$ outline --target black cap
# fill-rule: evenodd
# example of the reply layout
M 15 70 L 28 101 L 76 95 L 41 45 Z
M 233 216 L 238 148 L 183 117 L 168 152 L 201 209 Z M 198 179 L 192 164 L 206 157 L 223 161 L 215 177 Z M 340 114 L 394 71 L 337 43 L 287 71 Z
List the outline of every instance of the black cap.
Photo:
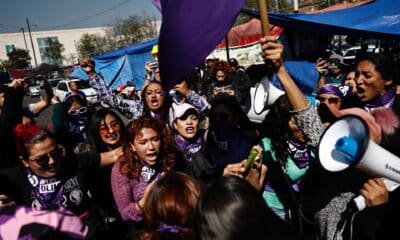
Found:
M 230 66 L 235 67 L 237 67 L 239 65 L 238 61 L 234 58 L 230 58 L 229 61 Z

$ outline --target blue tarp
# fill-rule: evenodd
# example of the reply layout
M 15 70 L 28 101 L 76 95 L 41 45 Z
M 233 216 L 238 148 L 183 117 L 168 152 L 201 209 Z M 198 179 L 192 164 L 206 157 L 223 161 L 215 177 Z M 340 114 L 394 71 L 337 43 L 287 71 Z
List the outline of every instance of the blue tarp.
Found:
M 153 40 L 124 48 L 98 56 L 94 57 L 95 64 L 96 64 L 95 68 L 96 72 L 100 72 L 104 78 L 111 88 L 115 88 L 121 85 L 125 85 L 129 81 L 133 81 L 138 89 L 140 89 L 143 83 L 146 74 L 144 65 L 148 61 L 154 61 L 151 51 L 154 45 L 158 44 L 158 39 L 153 39 Z
M 321 33 L 347 35 L 353 35 L 379 38 L 400 39 L 400 0 L 375 0 L 375 1 L 362 5 L 354 7 L 325 13 L 313 14 L 268 14 L 270 23 L 276 25 L 286 28 L 300 31 L 304 30 Z M 244 9 L 241 11 L 252 16 L 259 17 L 259 13 L 256 11 Z

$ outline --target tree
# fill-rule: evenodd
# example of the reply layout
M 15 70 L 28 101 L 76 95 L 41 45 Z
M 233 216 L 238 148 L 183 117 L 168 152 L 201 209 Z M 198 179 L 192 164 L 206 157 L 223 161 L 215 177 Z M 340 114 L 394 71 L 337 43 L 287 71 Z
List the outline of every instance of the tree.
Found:
M 86 33 L 84 34 L 83 34 L 77 45 L 77 47 L 78 53 L 80 57 L 88 56 L 92 56 L 97 55 L 98 52 L 99 54 L 99 50 L 97 44 L 97 39 L 96 35 L 92 34 L 88 34 Z
M 51 64 L 62 65 L 62 62 L 64 58 L 61 53 L 65 50 L 63 46 L 57 39 L 47 38 L 46 41 L 46 47 L 44 51 L 44 57 L 47 58 L 47 63 Z
M 156 17 L 147 16 L 143 17 L 135 15 L 129 17 L 126 19 L 116 18 L 112 24 L 112 28 L 115 34 L 117 42 L 117 45 L 124 46 L 132 44 L 149 40 L 153 38 L 156 38 L 158 33 L 155 25 L 156 21 Z
M 29 68 L 30 64 L 29 64 L 31 59 L 27 50 L 22 49 L 18 48 L 14 48 L 11 52 L 7 53 L 8 58 L 8 62 L 7 60 L 3 62 L 2 63 L 2 64 L 8 71 L 18 69 L 24 69 Z

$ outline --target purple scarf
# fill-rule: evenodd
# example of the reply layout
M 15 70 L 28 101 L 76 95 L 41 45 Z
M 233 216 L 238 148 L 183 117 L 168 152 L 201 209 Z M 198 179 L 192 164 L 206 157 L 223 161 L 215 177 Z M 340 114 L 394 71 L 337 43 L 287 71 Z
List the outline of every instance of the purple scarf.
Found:
M 308 146 L 307 148 L 307 144 L 299 142 L 293 139 L 289 139 L 291 140 L 288 140 L 288 148 L 290 156 L 295 164 L 298 166 L 296 167 L 302 168 L 306 167 L 309 163 L 310 156 Z
M 203 145 L 202 137 L 194 137 L 196 138 L 192 141 L 187 140 L 181 137 L 179 137 L 179 134 L 175 133 L 174 136 L 174 140 L 179 150 L 183 151 L 185 156 L 184 157 L 186 161 L 191 162 L 192 160 L 191 154 L 198 152 L 202 147 Z
M 375 109 L 380 108 L 392 108 L 395 96 L 396 95 L 395 90 L 392 86 L 384 95 L 380 96 L 373 100 L 365 104 L 365 108 L 370 112 L 371 112 Z
M 29 168 L 25 168 L 27 175 L 28 180 L 32 187 L 33 191 L 34 197 L 38 202 L 38 207 L 42 209 L 54 209 L 60 206 L 63 190 L 63 183 L 60 179 L 54 178 L 43 178 L 34 174 Z

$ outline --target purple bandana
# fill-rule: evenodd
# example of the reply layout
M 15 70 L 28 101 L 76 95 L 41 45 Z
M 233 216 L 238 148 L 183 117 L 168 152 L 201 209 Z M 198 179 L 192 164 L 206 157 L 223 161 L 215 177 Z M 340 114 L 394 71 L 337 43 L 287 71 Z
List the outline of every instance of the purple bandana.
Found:
M 318 95 L 325 94 L 330 94 L 338 97 L 342 99 L 345 98 L 349 97 L 352 93 L 352 87 L 347 85 L 326 84 L 325 84 L 318 90 Z
M 394 100 L 396 94 L 394 89 L 393 87 L 389 89 L 384 95 L 380 96 L 374 100 L 371 101 L 365 104 L 365 108 L 370 112 L 378 108 L 392 108 Z
M 27 175 L 28 180 L 32 187 L 33 191 L 34 198 L 39 202 L 33 204 L 42 209 L 51 209 L 58 208 L 60 204 L 62 196 L 63 190 L 63 181 L 56 178 L 43 178 L 32 173 L 29 168 L 25 168 Z
M 192 141 L 185 140 L 184 138 L 180 137 L 179 138 L 179 134 L 174 134 L 174 139 L 175 143 L 179 149 L 185 153 L 185 155 L 184 157 L 186 161 L 191 162 L 192 160 L 191 156 L 190 155 L 191 153 L 195 153 L 199 151 L 202 147 L 203 144 L 202 137 L 198 137 L 196 138 Z
M 308 149 L 307 144 L 298 142 L 298 141 L 291 139 L 289 141 L 288 139 L 289 152 L 290 156 L 295 164 L 298 166 L 296 167 L 302 168 L 306 167 L 309 163 L 310 156 L 309 153 Z

